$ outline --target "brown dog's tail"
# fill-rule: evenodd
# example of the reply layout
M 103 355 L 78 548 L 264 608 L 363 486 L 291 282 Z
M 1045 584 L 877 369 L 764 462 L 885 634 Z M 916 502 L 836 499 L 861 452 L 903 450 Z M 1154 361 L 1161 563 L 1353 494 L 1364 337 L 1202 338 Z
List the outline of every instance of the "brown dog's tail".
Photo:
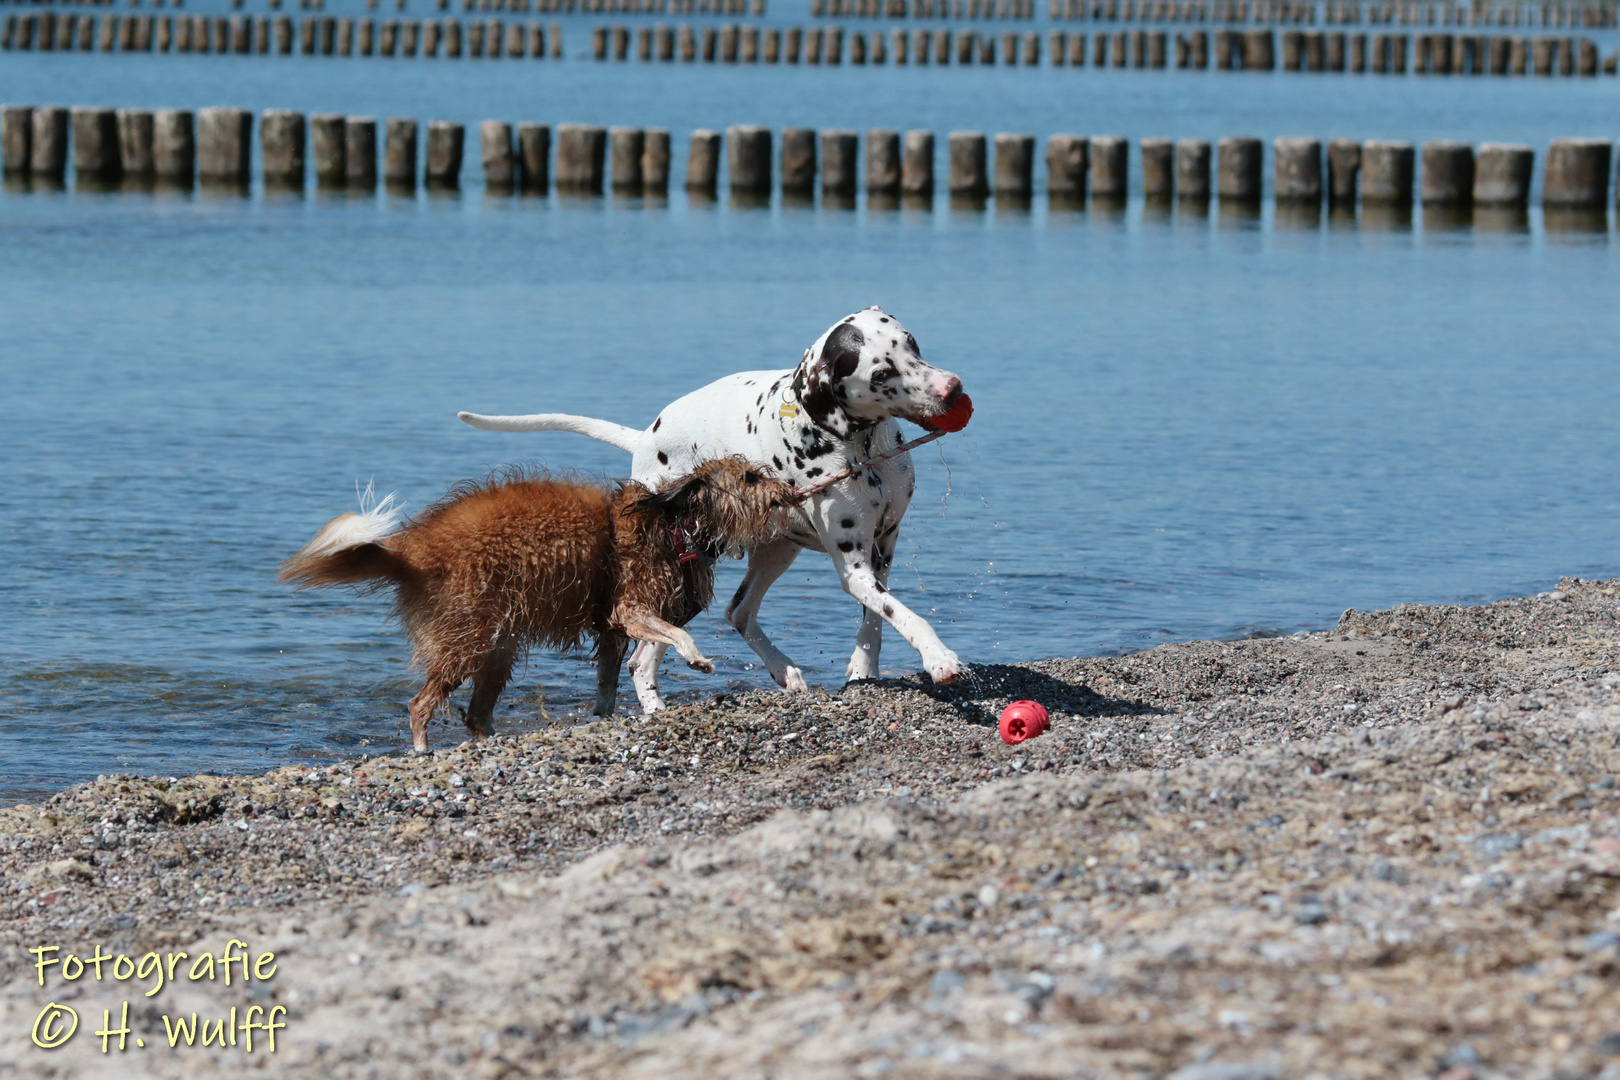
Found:
M 393 582 L 403 581 L 410 570 L 404 560 L 381 542 L 397 532 L 401 509 L 392 495 L 369 507 L 365 506 L 370 494 L 369 487 L 360 513 L 346 513 L 330 521 L 298 552 L 283 563 L 279 581 L 294 583 L 301 588 Z

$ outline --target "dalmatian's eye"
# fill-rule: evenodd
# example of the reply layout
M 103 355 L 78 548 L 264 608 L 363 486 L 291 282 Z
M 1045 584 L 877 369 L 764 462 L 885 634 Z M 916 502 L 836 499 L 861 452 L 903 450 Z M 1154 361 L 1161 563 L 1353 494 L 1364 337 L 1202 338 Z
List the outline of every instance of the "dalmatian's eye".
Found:
M 921 356 L 920 348 L 917 343 L 914 337 L 911 333 L 907 332 L 905 336 L 907 345 L 913 353 L 919 357 Z
M 871 384 L 875 386 L 888 382 L 898 377 L 898 372 L 893 368 L 883 368 L 873 373 L 870 380 Z

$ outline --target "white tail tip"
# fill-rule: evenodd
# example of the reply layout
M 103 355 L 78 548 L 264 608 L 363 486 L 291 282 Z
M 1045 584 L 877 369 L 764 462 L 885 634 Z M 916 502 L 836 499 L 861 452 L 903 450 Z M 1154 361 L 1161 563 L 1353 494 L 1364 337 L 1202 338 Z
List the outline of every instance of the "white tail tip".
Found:
M 368 483 L 367 487 L 359 494 L 360 512 L 340 515 L 321 529 L 300 554 L 317 557 L 329 555 L 383 540 L 395 532 L 405 511 L 394 492 L 378 500 L 372 484 Z

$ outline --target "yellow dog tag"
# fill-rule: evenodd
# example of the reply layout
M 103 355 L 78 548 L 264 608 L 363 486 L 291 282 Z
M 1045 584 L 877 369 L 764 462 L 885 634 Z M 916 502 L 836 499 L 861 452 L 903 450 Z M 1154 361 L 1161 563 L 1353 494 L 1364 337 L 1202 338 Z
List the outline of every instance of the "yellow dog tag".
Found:
M 779 412 L 779 418 L 784 419 L 798 416 L 800 410 L 797 404 L 790 402 L 784 402 L 780 405 Z

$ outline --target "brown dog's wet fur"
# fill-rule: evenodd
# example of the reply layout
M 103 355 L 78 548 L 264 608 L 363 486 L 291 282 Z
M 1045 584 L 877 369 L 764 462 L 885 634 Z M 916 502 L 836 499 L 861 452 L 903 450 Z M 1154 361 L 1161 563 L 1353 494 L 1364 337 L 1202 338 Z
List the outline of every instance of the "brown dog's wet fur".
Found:
M 740 554 L 778 535 L 778 510 L 793 500 L 793 489 L 739 457 L 710 460 L 656 494 L 631 481 L 615 489 L 541 476 L 512 475 L 462 484 L 411 522 L 379 539 L 344 544 L 343 530 L 361 519 L 342 514 L 285 563 L 279 579 L 305 587 L 396 588 L 396 610 L 427 679 L 409 705 L 414 746 L 425 751 L 427 722 L 451 693 L 469 678 L 474 682 L 465 722 L 475 739 L 492 734 L 491 714 L 516 662 L 532 645 L 567 651 L 594 637 L 598 663 L 597 715 L 612 714 L 627 639 L 673 644 L 692 667 L 712 673 L 713 666 L 680 625 L 712 600 L 712 559 L 723 553 Z M 691 596 L 669 533 L 680 522 L 705 557 L 693 561 Z

